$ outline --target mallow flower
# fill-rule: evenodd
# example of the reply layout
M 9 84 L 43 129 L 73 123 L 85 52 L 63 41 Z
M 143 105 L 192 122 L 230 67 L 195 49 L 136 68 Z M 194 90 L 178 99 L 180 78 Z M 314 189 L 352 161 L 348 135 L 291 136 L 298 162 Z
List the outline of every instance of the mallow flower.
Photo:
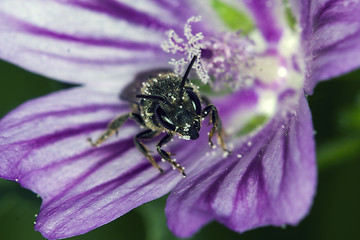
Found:
M 319 82 L 355 69 L 360 65 L 360 2 L 356 0 L 295 0 L 291 1 L 271 0 L 195 1 L 147 0 L 1 0 L 0 5 L 0 57 L 31 71 L 78 86 L 26 102 L 3 118 L 0 123 L 0 177 L 14 181 L 38 194 L 42 199 L 41 209 L 36 219 L 35 229 L 49 239 L 65 238 L 85 233 L 117 218 L 140 205 L 169 193 L 165 209 L 169 228 L 178 237 L 189 237 L 210 221 L 218 221 L 234 231 L 240 232 L 266 225 L 282 226 L 287 224 L 296 225 L 308 214 L 316 190 L 316 172 L 314 134 L 310 112 L 306 98 Z M 144 73 L 169 68 L 181 75 L 194 54 L 198 56 L 190 80 L 201 84 L 200 90 L 206 93 L 217 108 L 227 135 L 225 141 L 232 154 L 224 154 L 220 147 L 209 149 L 207 132 L 211 129 L 204 121 L 197 141 L 177 139 L 167 145 L 165 149 L 176 154 L 177 161 L 186 168 L 187 178 L 153 155 L 165 172 L 161 175 L 138 150 L 133 143 L 133 138 L 141 129 L 129 120 L 114 136 L 95 149 L 85 139 L 98 137 L 113 118 L 131 111 L 128 103 L 119 99 L 119 95 L 126 86 Z M 148 148 L 153 149 L 157 141 L 149 141 Z M 296 21 L 289 20 L 291 11 Z

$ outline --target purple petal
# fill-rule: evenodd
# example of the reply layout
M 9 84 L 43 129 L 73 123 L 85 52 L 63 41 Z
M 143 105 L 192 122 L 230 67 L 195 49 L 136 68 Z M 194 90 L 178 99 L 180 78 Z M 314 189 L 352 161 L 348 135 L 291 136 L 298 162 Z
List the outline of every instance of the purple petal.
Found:
M 310 111 L 303 95 L 295 114 L 289 114 L 288 118 L 282 119 L 273 119 L 261 132 L 246 140 L 234 140 L 235 149 L 230 157 L 223 159 L 218 156 L 201 158 L 197 167 L 185 181 L 181 181 L 171 193 L 165 209 L 170 229 L 179 237 L 189 237 L 201 227 L 212 220 L 216 220 L 236 231 L 241 232 L 261 226 L 270 225 L 280 226 L 286 224 L 296 225 L 308 212 L 313 199 L 316 185 L 316 171 L 313 132 Z M 240 159 L 238 154 L 243 155 Z
M 253 16 L 253 18 L 257 26 L 262 33 L 267 42 L 271 43 L 275 43 L 279 41 L 281 36 L 283 32 L 284 16 L 284 10 L 283 5 L 281 1 L 269 0 L 242 0 L 245 5 Z
M 0 121 L 0 177 L 18 182 L 24 187 L 32 190 L 40 195 L 43 201 L 35 228 L 43 234 L 47 239 L 55 239 L 68 237 L 84 233 L 115 219 L 132 209 L 146 202 L 159 197 L 170 191 L 182 177 L 180 173 L 170 170 L 169 164 L 161 165 L 167 173 L 161 175 L 144 157 L 133 145 L 133 136 L 140 131 L 139 127 L 132 123 L 127 123 L 120 129 L 118 137 L 112 137 L 100 147 L 94 148 L 86 141 L 87 137 L 97 138 L 106 128 L 109 121 L 119 115 L 130 111 L 128 105 L 120 102 L 115 95 L 103 94 L 83 88 L 77 88 L 60 92 L 25 103 Z M 184 152 L 181 147 L 177 148 L 176 152 L 179 159 L 188 159 L 195 146 L 184 143 Z M 168 147 L 170 151 L 176 149 Z
M 167 67 L 168 55 L 161 49 L 160 44 L 166 37 L 165 32 L 170 29 L 174 29 L 179 32 L 183 32 L 183 27 L 188 17 L 197 14 L 195 6 L 200 4 L 169 2 L 161 0 L 145 1 L 86 0 L 77 1 L 73 0 L 65 1 L 51 0 L 47 1 L 33 0 L 6 0 L 0 2 L 0 43 L 2 47 L 0 55 L 3 59 L 19 65 L 27 69 L 56 79 L 76 83 L 85 83 L 108 89 L 117 88 L 120 81 L 130 81 L 137 72 L 150 69 Z M 204 30 L 204 25 L 199 22 L 198 27 Z
M 305 0 L 299 1 L 292 1 L 293 9 L 299 20 L 303 33 L 302 35 L 305 54 L 307 77 L 305 88 L 308 94 L 312 93 L 314 86 L 319 82 L 345 73 L 354 70 L 360 66 L 360 14 L 360 1 L 340 1 L 336 0 L 314 1 Z

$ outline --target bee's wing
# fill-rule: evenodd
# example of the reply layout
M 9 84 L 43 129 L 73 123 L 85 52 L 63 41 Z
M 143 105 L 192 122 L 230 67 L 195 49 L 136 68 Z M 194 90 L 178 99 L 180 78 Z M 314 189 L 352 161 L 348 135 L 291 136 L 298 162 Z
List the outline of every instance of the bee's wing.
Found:
M 140 99 L 135 97 L 137 96 L 136 95 L 141 93 L 142 84 L 148 80 L 152 78 L 156 77 L 160 74 L 169 73 L 173 71 L 171 69 L 167 69 L 163 68 L 165 69 L 159 69 L 146 71 L 138 73 L 134 78 L 134 80 L 128 85 L 123 89 L 119 96 L 122 100 L 128 101 L 132 103 L 138 104 Z

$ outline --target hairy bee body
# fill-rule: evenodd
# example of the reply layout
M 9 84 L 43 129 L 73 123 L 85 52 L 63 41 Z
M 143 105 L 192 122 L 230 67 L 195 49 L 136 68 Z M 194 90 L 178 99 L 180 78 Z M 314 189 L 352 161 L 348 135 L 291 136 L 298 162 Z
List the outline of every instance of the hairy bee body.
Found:
M 184 86 L 185 90 L 180 97 L 181 93 L 178 88 L 181 83 L 182 79 L 174 73 L 168 73 L 164 74 L 158 74 L 158 76 L 150 79 L 142 84 L 141 94 L 145 95 L 160 96 L 165 100 L 150 99 L 144 98 L 140 100 L 140 113 L 144 121 L 147 128 L 157 131 L 166 131 L 177 135 L 181 138 L 194 140 L 197 139 L 200 128 L 201 107 L 200 94 L 196 87 L 191 83 L 186 82 Z M 159 109 L 163 110 L 161 113 Z
M 167 71 L 155 71 L 155 76 L 147 78 L 144 82 L 144 77 L 141 73 L 134 82 L 124 89 L 119 97 L 130 102 L 133 112 L 119 116 L 109 123 L 107 130 L 94 142 L 90 139 L 88 139 L 93 146 L 98 146 L 110 136 L 117 131 L 127 119 L 131 118 L 147 130 L 141 132 L 134 137 L 134 143 L 141 153 L 161 172 L 163 171 L 155 160 L 146 146 L 141 140 L 150 139 L 166 131 L 166 135 L 160 140 L 156 146 L 158 153 L 162 159 L 170 163 L 174 169 L 177 169 L 185 176 L 184 168 L 179 165 L 171 156 L 172 154 L 163 150 L 161 147 L 171 140 L 174 135 L 187 140 L 195 140 L 199 137 L 199 133 L 202 119 L 210 115 L 210 122 L 213 126 L 209 134 L 209 145 L 213 145 L 211 139 L 216 132 L 220 144 L 223 150 L 229 152 L 226 148 L 223 139 L 223 133 L 220 119 L 215 106 L 209 102 L 206 97 L 201 96 L 196 86 L 191 83 L 187 78 L 196 59 L 196 55 L 192 60 L 183 77 L 178 76 L 174 73 Z M 202 104 L 207 105 L 202 110 Z

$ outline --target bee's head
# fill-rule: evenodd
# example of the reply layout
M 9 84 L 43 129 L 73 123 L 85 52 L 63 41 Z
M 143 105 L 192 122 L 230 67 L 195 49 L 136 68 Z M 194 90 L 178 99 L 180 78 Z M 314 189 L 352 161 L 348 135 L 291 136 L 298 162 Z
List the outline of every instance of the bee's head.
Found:
M 158 121 L 163 127 L 167 129 L 175 132 L 179 134 L 183 138 L 189 140 L 189 139 L 194 140 L 198 138 L 201 125 L 200 126 L 201 118 L 201 103 L 199 97 L 191 90 L 186 89 L 183 100 L 179 101 L 179 105 L 173 106 L 169 106 L 165 104 L 158 105 L 155 112 L 156 117 Z
M 191 69 L 197 57 L 194 56 L 189 65 L 183 77 L 179 77 L 174 81 L 180 84 L 174 87 L 176 88 L 170 92 L 167 89 L 166 94 L 164 94 L 158 91 L 148 90 L 150 93 L 155 92 L 157 94 L 151 95 L 138 94 L 136 97 L 146 99 L 151 102 L 150 112 L 155 115 L 156 122 L 155 125 L 159 126 L 159 124 L 166 129 L 178 133 L 183 138 L 189 140 L 196 140 L 199 136 L 201 117 L 201 102 L 199 98 L 199 93 L 194 89 L 192 85 L 186 85 L 187 79 Z M 158 81 L 158 85 L 166 89 L 172 86 L 165 81 Z

